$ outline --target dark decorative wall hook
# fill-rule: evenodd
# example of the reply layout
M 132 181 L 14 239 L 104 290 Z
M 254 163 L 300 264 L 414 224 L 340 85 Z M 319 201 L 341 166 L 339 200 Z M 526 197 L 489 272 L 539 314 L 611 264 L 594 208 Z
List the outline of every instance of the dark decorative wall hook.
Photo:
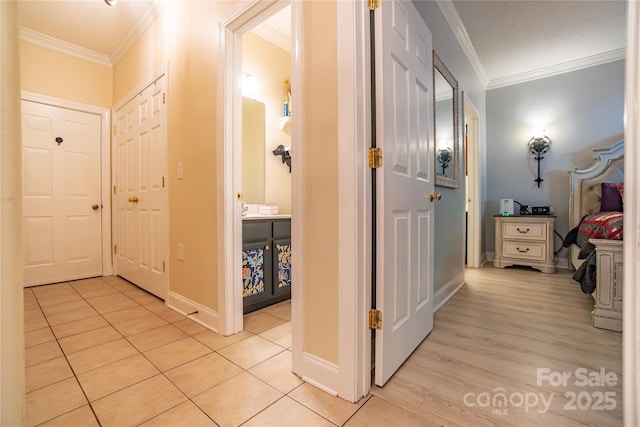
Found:
M 271 152 L 276 156 L 282 156 L 282 163 L 286 164 L 289 168 L 289 172 L 291 172 L 291 160 L 290 147 L 286 147 L 283 145 L 278 145 L 275 150 Z

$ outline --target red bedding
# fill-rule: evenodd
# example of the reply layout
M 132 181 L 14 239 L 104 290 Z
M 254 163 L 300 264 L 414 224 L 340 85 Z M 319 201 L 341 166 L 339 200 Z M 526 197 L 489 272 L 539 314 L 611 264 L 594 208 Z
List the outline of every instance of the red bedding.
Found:
M 578 230 L 578 234 L 590 238 L 616 240 L 623 240 L 623 212 L 599 212 L 597 213 L 589 214 L 583 219 Z

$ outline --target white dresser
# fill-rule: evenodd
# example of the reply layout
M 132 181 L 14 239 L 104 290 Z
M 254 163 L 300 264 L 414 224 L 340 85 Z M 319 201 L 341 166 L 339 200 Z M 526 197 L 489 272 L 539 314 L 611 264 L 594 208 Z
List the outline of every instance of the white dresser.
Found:
M 554 229 L 556 217 L 552 215 L 537 215 L 507 216 L 495 215 L 495 250 L 494 267 L 501 268 L 514 265 L 530 266 L 545 273 L 555 273 L 556 267 L 554 260 Z

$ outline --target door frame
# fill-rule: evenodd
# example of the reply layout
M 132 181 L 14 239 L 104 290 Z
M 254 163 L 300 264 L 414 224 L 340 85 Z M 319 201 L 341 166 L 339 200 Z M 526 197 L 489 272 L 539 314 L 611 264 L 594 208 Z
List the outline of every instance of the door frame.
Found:
M 218 140 L 216 156 L 217 182 L 217 205 L 221 207 L 221 214 L 217 215 L 218 287 L 218 332 L 223 335 L 231 335 L 243 330 L 242 288 L 236 285 L 242 283 L 242 199 L 242 177 L 241 173 L 242 147 L 241 140 L 242 128 L 242 98 L 239 77 L 242 71 L 242 35 L 258 22 L 287 6 L 291 5 L 292 27 L 291 78 L 292 86 L 292 104 L 302 106 L 302 67 L 300 51 L 302 29 L 299 24 L 301 9 L 299 2 L 290 2 L 286 0 L 271 2 L 254 0 L 249 2 L 238 2 L 219 20 L 220 58 L 218 73 Z M 302 126 L 301 120 L 292 120 L 292 151 L 295 151 L 296 161 L 292 163 L 292 258 L 296 259 L 295 267 L 292 271 L 292 282 L 297 281 L 296 290 L 292 292 L 292 332 L 294 355 L 301 342 L 302 316 L 295 301 L 302 301 L 303 288 L 300 279 L 303 269 L 301 252 L 303 215 L 302 196 L 303 186 L 301 169 L 304 161 L 302 144 L 295 144 L 301 140 Z
M 468 198 L 472 199 L 468 206 L 468 232 L 466 241 L 467 249 L 467 267 L 479 268 L 482 264 L 481 257 L 481 196 L 480 173 L 480 113 L 465 91 L 463 100 L 464 108 L 463 114 L 465 118 L 470 118 L 468 124 L 468 136 L 469 136 L 466 155 L 468 166 L 469 175 Z
M 339 318 L 338 339 L 338 396 L 355 403 L 371 389 L 371 335 L 367 320 L 372 299 L 371 276 L 372 261 L 371 257 L 372 221 L 371 211 L 372 191 L 371 173 L 366 160 L 371 139 L 371 77 L 370 73 L 369 12 L 364 2 L 357 0 L 337 1 L 337 29 L 338 91 L 340 95 L 338 110 L 338 179 L 340 183 L 338 198 L 338 233 L 340 237 L 338 247 L 338 314 Z
M 111 114 L 110 109 L 77 102 L 26 91 L 21 91 L 21 100 L 33 102 L 60 108 L 68 109 L 100 116 L 100 147 L 101 169 L 100 179 L 101 183 L 100 188 L 101 192 L 100 196 L 102 208 L 101 217 L 101 226 L 102 232 L 101 237 L 102 243 L 101 247 L 102 257 L 102 276 L 113 275 L 113 270 L 111 220 L 111 193 L 110 189 L 111 175 L 111 151 L 110 128 Z

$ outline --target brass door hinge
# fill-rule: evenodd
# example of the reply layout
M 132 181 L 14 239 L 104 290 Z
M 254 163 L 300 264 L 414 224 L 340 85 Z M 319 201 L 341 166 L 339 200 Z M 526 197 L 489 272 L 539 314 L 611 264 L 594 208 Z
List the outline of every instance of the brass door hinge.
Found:
M 382 327 L 382 312 L 379 310 L 375 309 L 371 309 L 369 312 L 369 329 L 381 329 Z
M 162 270 L 164 273 L 166 269 L 166 265 L 164 260 L 162 263 Z
M 370 11 L 371 10 L 375 10 L 379 8 L 380 6 L 380 0 L 367 0 L 367 5 Z
M 113 126 L 112 125 L 113 135 L 117 135 L 117 128 L 115 124 Z
M 166 187 L 165 186 L 165 178 L 166 177 L 162 176 L 162 188 Z
M 166 102 L 166 93 L 163 92 L 162 97 L 162 101 L 164 105 Z
M 116 187 L 114 184 L 113 189 L 113 193 L 115 196 L 116 192 Z
M 369 148 L 368 155 L 368 159 L 369 167 L 372 168 L 378 168 L 382 167 L 382 148 L 377 147 L 375 148 Z
M 116 254 L 117 254 L 117 245 L 114 245 L 113 248 L 113 253 Z

